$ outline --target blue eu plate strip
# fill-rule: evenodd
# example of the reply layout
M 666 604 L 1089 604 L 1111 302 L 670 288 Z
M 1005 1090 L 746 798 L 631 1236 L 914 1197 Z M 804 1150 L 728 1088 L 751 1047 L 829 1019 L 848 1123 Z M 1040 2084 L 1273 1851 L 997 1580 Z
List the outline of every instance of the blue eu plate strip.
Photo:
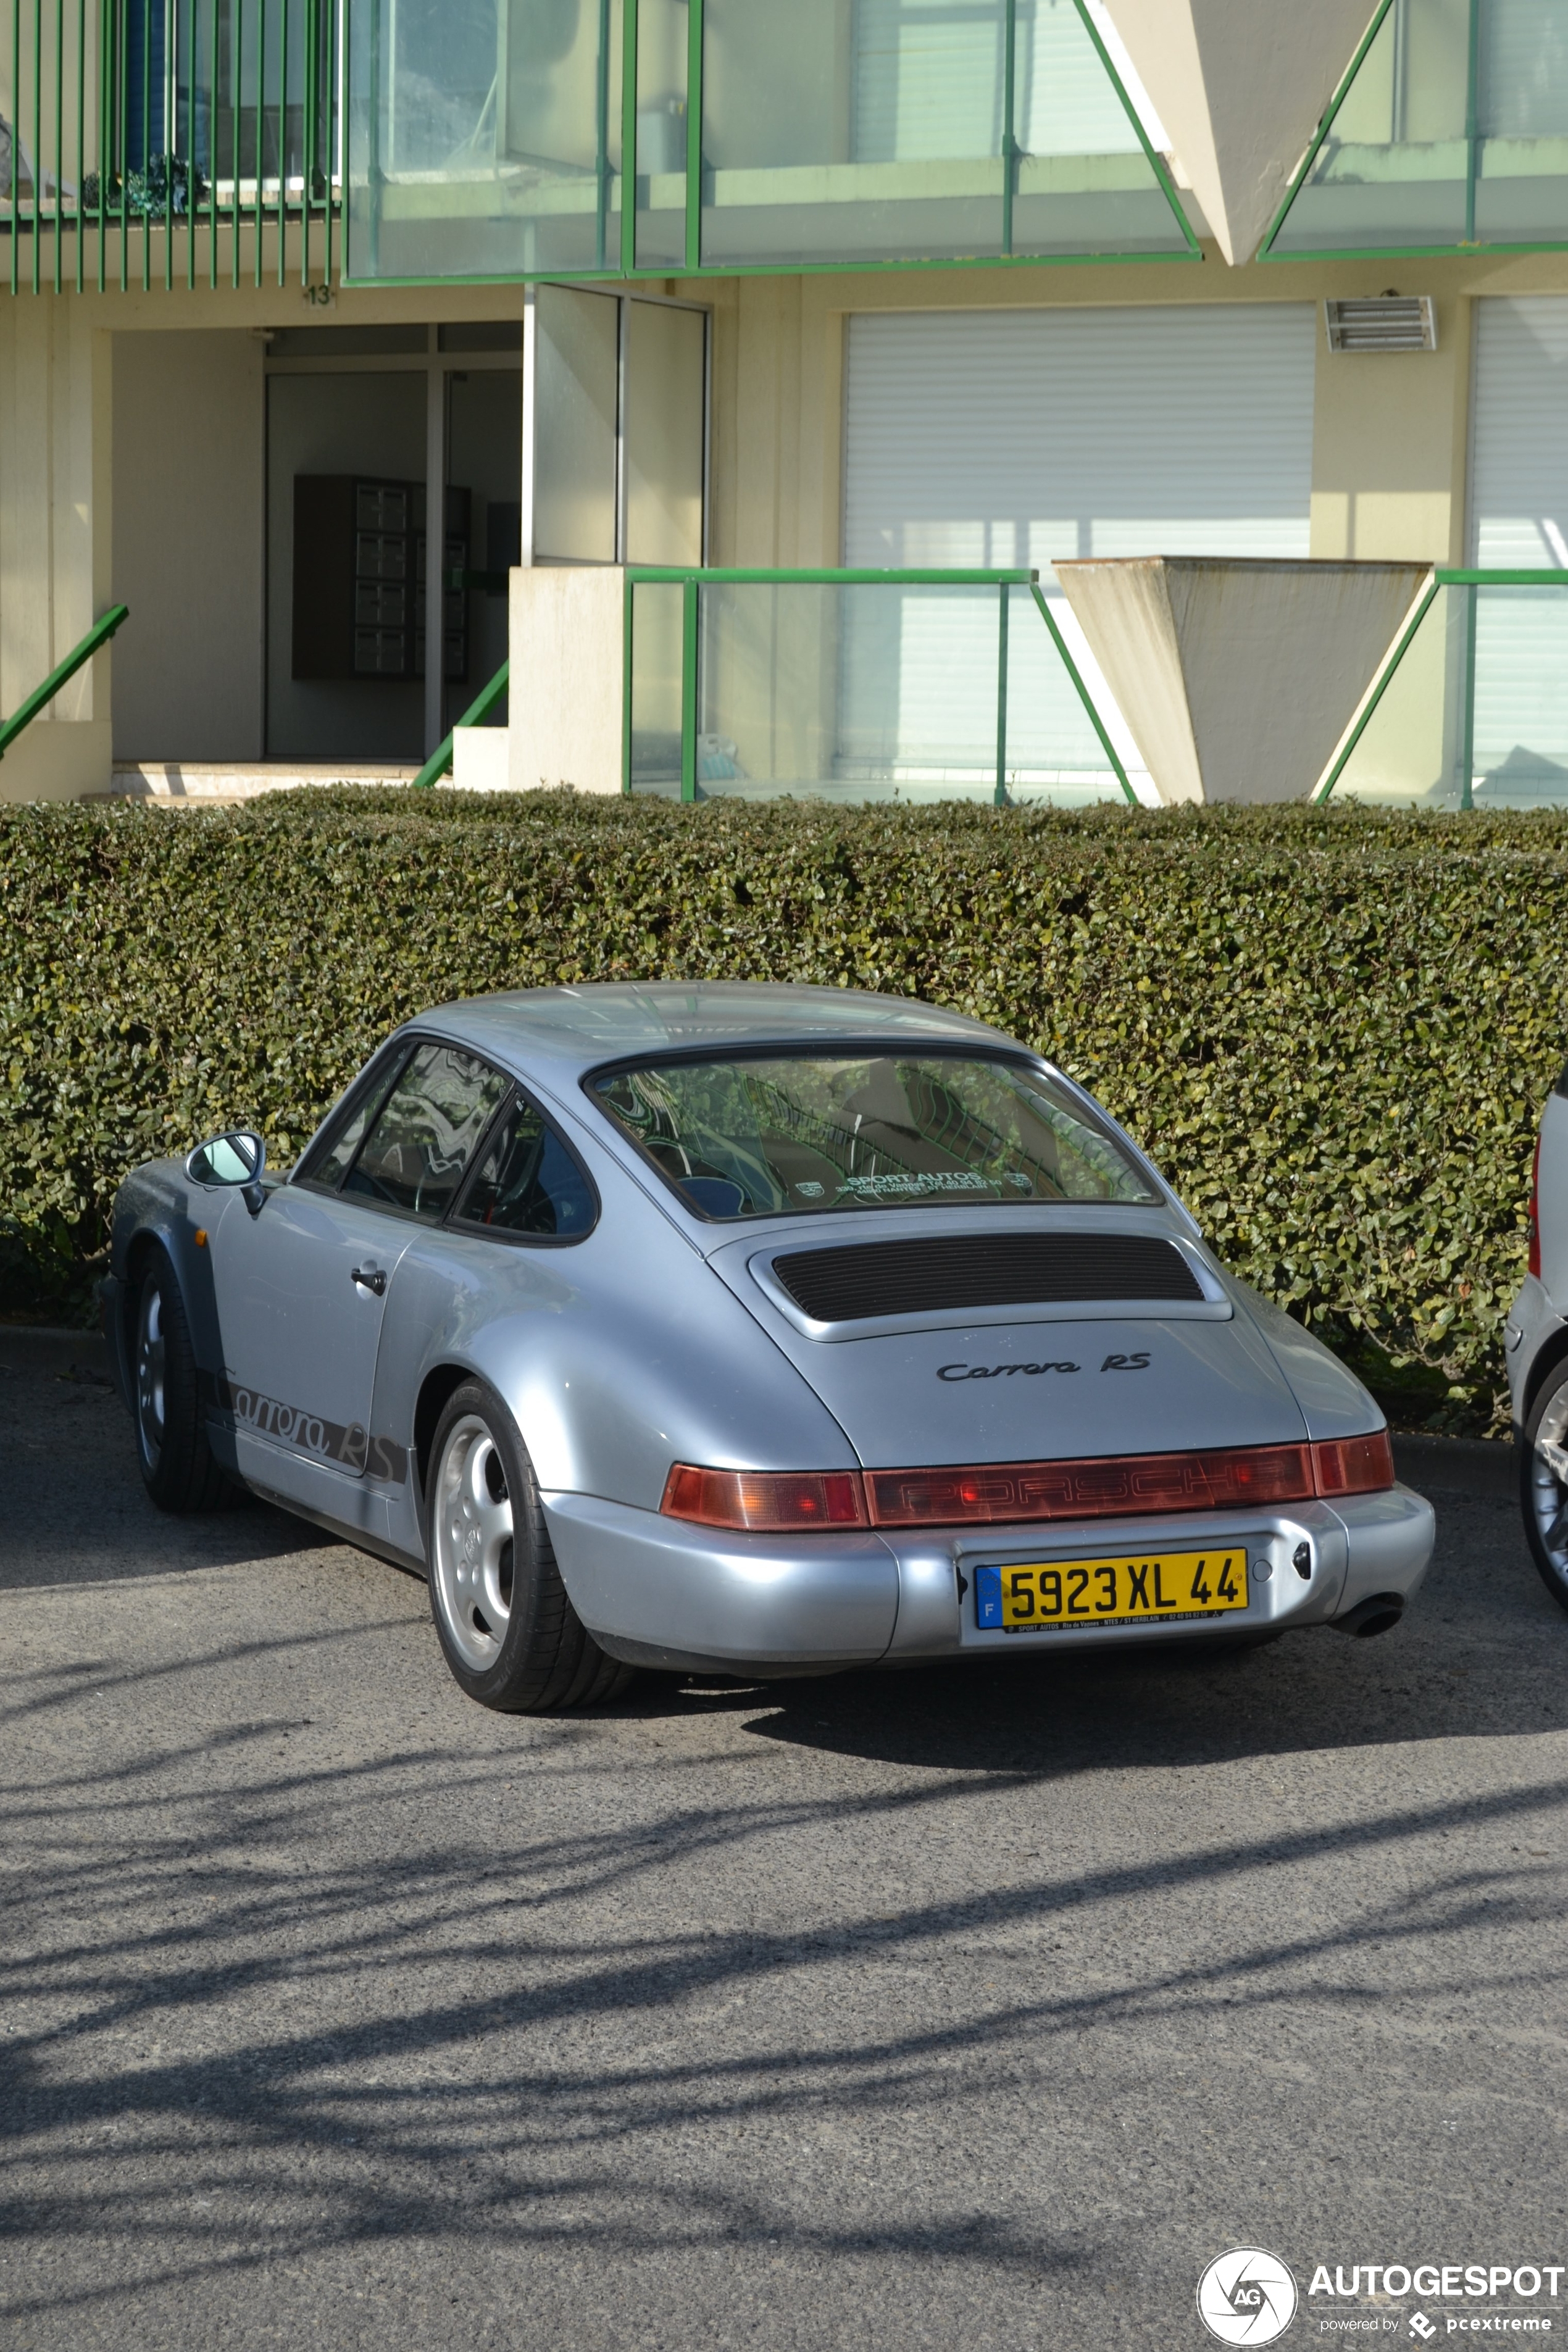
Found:
M 1003 1624 L 1002 1591 L 999 1570 L 994 1567 L 979 1566 L 973 1572 L 977 1627 L 981 1629 L 1001 1629 Z

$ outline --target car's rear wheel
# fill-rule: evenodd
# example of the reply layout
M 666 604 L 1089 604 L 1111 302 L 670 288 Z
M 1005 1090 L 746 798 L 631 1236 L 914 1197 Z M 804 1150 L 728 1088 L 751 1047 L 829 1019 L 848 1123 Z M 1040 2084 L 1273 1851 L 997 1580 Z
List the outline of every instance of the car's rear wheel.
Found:
M 466 1381 L 450 1398 L 436 1431 L 426 1486 L 426 1551 L 433 1616 L 447 1664 L 467 1696 L 497 1711 L 541 1713 L 605 1703 L 629 1685 L 636 1671 L 605 1655 L 576 1616 L 561 1579 L 526 1448 L 506 1407 L 487 1383 Z
M 169 1255 L 159 1244 L 148 1256 L 137 1297 L 134 1360 L 134 1409 L 139 1464 L 146 1491 L 158 1507 L 176 1515 L 216 1509 L 232 1498 L 232 1485 L 211 1454 L 202 1416 L 197 1368 L 183 1296 Z
M 1527 1413 L 1521 1463 L 1521 1503 L 1525 1530 L 1534 1561 L 1545 1585 L 1558 1603 L 1568 1611 L 1568 1361 L 1549 1373 Z

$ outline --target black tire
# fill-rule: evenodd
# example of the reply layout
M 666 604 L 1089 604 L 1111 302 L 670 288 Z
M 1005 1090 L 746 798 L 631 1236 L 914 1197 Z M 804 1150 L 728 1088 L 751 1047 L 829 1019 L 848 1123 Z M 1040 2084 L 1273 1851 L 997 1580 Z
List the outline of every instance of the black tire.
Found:
M 145 1260 L 137 1296 L 132 1341 L 133 1410 L 139 1465 L 147 1493 L 157 1507 L 174 1514 L 185 1515 L 218 1509 L 234 1499 L 233 1486 L 209 1450 L 201 1407 L 197 1369 L 184 1304 L 172 1262 L 161 1244 Z
M 1521 1454 L 1521 1502 L 1525 1532 L 1534 1563 L 1549 1592 L 1563 1610 L 1568 1610 L 1568 1364 L 1565 1360 L 1546 1376 L 1526 1415 Z
M 431 1448 L 425 1501 L 426 1551 L 432 1613 L 447 1665 L 467 1696 L 499 1712 L 541 1714 L 605 1704 L 628 1686 L 637 1671 L 606 1655 L 577 1617 L 560 1576 L 529 1455 L 511 1416 L 489 1384 L 475 1380 L 459 1386 L 441 1415 Z

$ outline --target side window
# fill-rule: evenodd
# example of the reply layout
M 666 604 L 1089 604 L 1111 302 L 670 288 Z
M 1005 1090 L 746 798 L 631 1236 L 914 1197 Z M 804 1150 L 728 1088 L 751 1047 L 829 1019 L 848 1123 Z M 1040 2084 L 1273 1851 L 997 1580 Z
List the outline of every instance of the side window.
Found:
M 493 1231 L 540 1237 L 575 1238 L 589 1232 L 595 1220 L 595 1202 L 588 1181 L 570 1152 L 532 1105 L 518 1097 L 498 1128 L 466 1191 L 458 1213 L 458 1222 Z
M 373 1121 L 342 1190 L 346 1194 L 363 1196 L 436 1222 L 446 1215 L 469 1158 L 508 1090 L 509 1082 L 476 1056 L 452 1047 L 426 1043 L 416 1049 Z
M 384 1055 L 382 1066 L 362 1091 L 350 1114 L 309 1163 L 300 1169 L 293 1181 L 335 1192 L 405 1062 L 406 1048 Z

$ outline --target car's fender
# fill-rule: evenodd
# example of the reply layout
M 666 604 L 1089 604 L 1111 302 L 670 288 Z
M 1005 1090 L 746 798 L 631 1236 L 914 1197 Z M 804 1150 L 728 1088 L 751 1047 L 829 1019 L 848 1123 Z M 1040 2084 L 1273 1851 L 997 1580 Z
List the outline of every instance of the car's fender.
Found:
M 222 1351 L 208 1240 L 226 1213 L 247 1213 L 237 1192 L 205 1190 L 192 1184 L 180 1160 L 167 1160 L 142 1164 L 119 1188 L 112 1212 L 110 1282 L 106 1284 L 105 1323 L 117 1378 L 127 1403 L 132 1400 L 132 1362 L 142 1254 L 149 1242 L 160 1243 L 172 1262 L 184 1302 L 198 1368 L 215 1374 L 222 1370 Z

